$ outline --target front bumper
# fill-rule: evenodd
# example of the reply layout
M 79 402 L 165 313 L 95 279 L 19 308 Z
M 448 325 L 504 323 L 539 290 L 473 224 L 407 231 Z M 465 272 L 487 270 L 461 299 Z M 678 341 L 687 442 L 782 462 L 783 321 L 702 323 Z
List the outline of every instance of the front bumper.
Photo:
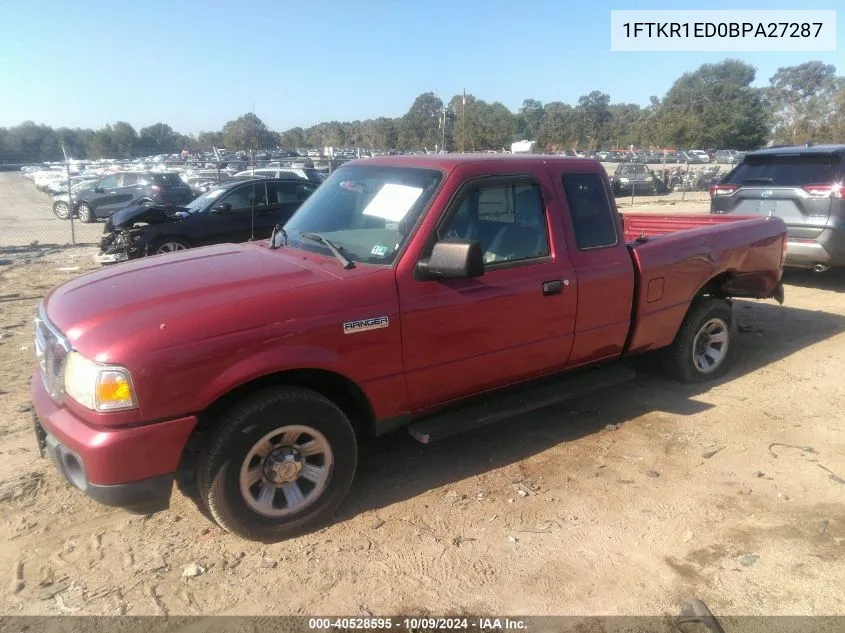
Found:
M 617 192 L 623 193 L 640 192 L 652 192 L 655 188 L 655 183 L 651 180 L 647 181 L 640 181 L 623 183 L 618 181 L 614 186 Z
M 93 256 L 93 258 L 96 263 L 105 264 L 117 263 L 129 260 L 129 257 L 127 253 L 105 253 L 101 252 Z
M 94 427 L 81 420 L 66 407 L 56 404 L 46 391 L 40 375 L 37 371 L 31 378 L 31 389 L 33 404 L 33 424 L 39 450 L 50 457 L 57 469 L 67 481 L 84 492 L 89 497 L 105 505 L 121 507 L 134 512 L 150 513 L 168 508 L 174 478 L 185 443 L 196 423 L 195 416 L 131 427 L 116 428 Z

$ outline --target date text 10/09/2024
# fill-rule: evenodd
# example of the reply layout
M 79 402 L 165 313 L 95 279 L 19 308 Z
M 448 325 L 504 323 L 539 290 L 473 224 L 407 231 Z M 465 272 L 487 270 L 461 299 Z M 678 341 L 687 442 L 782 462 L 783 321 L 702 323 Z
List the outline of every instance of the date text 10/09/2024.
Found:
M 767 23 L 737 22 L 627 22 L 622 25 L 625 30 L 625 38 L 643 37 L 648 38 L 737 38 L 741 37 L 766 38 L 818 38 L 825 23 L 820 22 L 771 22 Z
M 508 630 L 525 631 L 529 628 L 525 620 L 517 619 L 491 617 L 487 618 L 478 617 L 474 618 L 455 617 L 451 618 L 420 617 L 362 617 L 351 618 L 309 618 L 307 627 L 312 630 L 389 630 L 394 629 L 403 631 L 460 630 L 491 631 L 503 631 Z

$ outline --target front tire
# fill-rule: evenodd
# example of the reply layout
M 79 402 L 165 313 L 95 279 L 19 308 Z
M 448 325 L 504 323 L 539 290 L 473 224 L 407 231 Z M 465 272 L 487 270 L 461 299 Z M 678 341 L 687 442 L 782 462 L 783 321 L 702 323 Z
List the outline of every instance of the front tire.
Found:
M 666 350 L 665 363 L 666 369 L 670 377 L 688 383 L 703 382 L 721 377 L 729 371 L 736 355 L 738 338 L 738 329 L 731 304 L 722 299 L 706 297 L 694 301 L 689 310 L 680 328 L 672 345 Z
M 80 220 L 85 223 L 92 223 L 96 220 L 93 212 L 90 206 L 86 203 L 80 203 L 77 209 L 77 213 Z
M 155 243 L 152 250 L 154 254 L 161 254 L 180 251 L 188 249 L 190 246 L 186 241 L 176 238 L 164 238 Z
M 275 542 L 309 530 L 330 517 L 345 497 L 353 480 L 357 464 L 357 447 L 355 434 L 349 419 L 333 402 L 311 390 L 289 387 L 261 391 L 241 402 L 224 414 L 217 429 L 200 458 L 198 485 L 199 495 L 214 519 L 223 529 L 251 540 Z

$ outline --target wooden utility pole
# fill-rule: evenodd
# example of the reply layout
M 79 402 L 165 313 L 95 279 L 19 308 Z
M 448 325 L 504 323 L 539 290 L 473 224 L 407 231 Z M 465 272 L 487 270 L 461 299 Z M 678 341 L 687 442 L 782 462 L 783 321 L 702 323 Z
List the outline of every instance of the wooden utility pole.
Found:
M 465 144 L 464 146 L 465 138 L 465 114 L 466 96 L 466 92 L 464 88 L 462 101 L 461 120 L 461 145 L 460 150 L 462 154 L 464 152 Z

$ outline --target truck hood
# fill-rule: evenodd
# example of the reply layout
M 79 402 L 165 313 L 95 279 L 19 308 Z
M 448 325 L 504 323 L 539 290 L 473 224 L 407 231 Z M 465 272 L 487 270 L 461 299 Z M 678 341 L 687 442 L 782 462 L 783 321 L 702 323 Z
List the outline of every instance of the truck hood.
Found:
M 140 259 L 88 273 L 55 288 L 45 299 L 46 316 L 69 338 L 72 345 L 83 353 L 104 361 L 115 355 L 123 341 L 157 348 L 264 326 L 272 319 L 293 321 L 301 310 L 308 310 L 301 294 L 306 287 L 371 274 L 375 268 L 362 266 L 346 271 L 333 260 L 304 259 L 302 251 L 269 250 L 262 243 L 217 245 Z

